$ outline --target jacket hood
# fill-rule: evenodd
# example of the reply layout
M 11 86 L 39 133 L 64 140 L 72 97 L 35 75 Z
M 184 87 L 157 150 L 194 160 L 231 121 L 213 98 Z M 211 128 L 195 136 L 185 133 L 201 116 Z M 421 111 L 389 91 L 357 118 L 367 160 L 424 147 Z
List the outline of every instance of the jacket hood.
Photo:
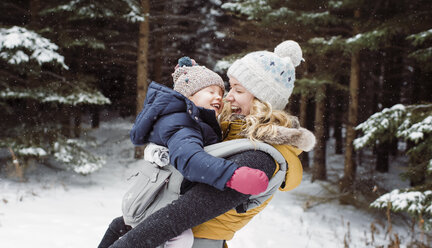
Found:
M 314 134 L 310 131 L 306 129 L 301 127 L 297 128 L 290 128 L 279 126 L 274 127 L 277 131 L 277 135 L 273 137 L 269 136 L 264 136 L 261 140 L 267 143 L 279 145 L 291 145 L 296 147 L 302 150 L 307 152 L 312 150 L 315 145 L 316 141 Z
M 202 122 L 207 123 L 214 131 L 220 139 L 221 137 L 221 131 L 213 110 L 211 110 L 196 106 L 193 102 L 178 92 L 177 92 L 172 89 L 153 81 L 149 86 L 144 104 L 143 109 L 137 117 L 137 119 L 131 131 L 131 139 L 135 145 L 140 145 L 148 142 L 148 138 L 153 128 L 153 125 L 157 122 L 160 117 L 176 113 L 185 113 L 190 116 L 191 119 L 199 124 Z

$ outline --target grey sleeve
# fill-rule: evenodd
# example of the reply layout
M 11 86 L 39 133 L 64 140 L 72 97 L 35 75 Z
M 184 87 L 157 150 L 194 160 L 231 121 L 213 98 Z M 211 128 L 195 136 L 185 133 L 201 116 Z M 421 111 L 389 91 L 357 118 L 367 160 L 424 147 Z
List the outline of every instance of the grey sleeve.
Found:
M 249 195 L 245 195 L 231 189 L 221 191 L 206 184 L 198 183 L 178 199 L 150 216 L 144 221 L 127 233 L 110 247 L 117 248 L 140 248 L 152 248 L 158 246 L 166 241 L 179 235 L 186 230 L 209 220 L 222 214 L 246 201 Z M 274 160 L 270 155 L 260 151 L 246 151 L 227 158 L 240 166 L 247 166 L 253 168 L 262 170 L 270 179 L 276 167 Z

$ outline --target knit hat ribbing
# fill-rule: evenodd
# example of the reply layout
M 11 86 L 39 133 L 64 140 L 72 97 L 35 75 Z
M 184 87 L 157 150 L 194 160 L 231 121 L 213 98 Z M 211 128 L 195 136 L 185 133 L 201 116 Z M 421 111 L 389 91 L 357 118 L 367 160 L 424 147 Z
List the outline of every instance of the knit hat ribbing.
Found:
M 262 101 L 269 102 L 274 109 L 283 109 L 286 105 L 293 90 L 295 78 L 295 66 L 298 66 L 303 59 L 301 49 L 297 42 L 293 41 L 284 41 L 276 47 L 274 52 L 264 51 L 253 52 L 246 55 L 242 58 L 234 62 L 229 68 L 227 73 L 229 77 L 233 77 L 239 81 L 243 86 L 257 98 Z
M 182 94 L 187 97 L 189 97 L 193 95 L 200 90 L 209 86 L 215 85 L 220 87 L 224 92 L 224 83 L 221 77 L 216 73 L 212 71 L 204 66 L 199 66 L 192 60 L 188 57 L 183 57 L 178 60 L 178 65 L 172 75 L 174 83 L 174 90 Z

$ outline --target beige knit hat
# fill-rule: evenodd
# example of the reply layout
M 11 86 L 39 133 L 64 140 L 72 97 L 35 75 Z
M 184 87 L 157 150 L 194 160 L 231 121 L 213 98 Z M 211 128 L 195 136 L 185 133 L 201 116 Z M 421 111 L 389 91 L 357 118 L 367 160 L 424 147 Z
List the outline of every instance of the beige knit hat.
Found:
M 233 77 L 239 81 L 243 86 L 257 98 L 262 101 L 270 103 L 274 109 L 282 110 L 286 105 L 293 90 L 295 78 L 295 67 L 299 65 L 302 60 L 302 51 L 298 43 L 291 40 L 283 42 L 276 47 L 273 52 L 265 51 L 260 51 L 249 53 L 240 59 L 235 61 L 229 68 L 227 73 L 229 77 Z
M 203 66 L 196 65 L 195 61 L 192 60 L 188 57 L 183 57 L 178 60 L 178 65 L 172 75 L 174 83 L 174 90 L 182 94 L 187 97 L 191 96 L 200 90 L 209 86 L 215 85 L 220 87 L 224 92 L 224 83 L 222 79 L 218 74 Z

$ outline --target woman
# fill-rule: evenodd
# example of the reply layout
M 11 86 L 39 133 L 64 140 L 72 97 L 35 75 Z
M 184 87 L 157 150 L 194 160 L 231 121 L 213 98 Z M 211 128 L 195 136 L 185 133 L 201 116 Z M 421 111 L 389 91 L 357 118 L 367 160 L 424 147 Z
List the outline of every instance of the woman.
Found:
M 283 111 L 293 90 L 295 77 L 295 66 L 299 65 L 302 59 L 302 52 L 297 43 L 292 41 L 286 41 L 275 47 L 275 52 L 261 51 L 251 53 L 236 61 L 228 70 L 228 76 L 230 80 L 231 89 L 226 97 L 227 105 L 221 119 L 221 125 L 224 135 L 224 140 L 243 138 L 265 142 L 276 146 L 282 152 L 289 150 L 299 153 L 288 145 L 293 145 L 302 150 L 307 151 L 312 150 L 315 140 L 312 133 L 298 126 L 298 121 Z M 261 211 L 268 204 L 269 200 L 259 206 L 244 213 L 243 204 L 250 197 L 230 189 L 221 191 L 205 184 L 196 184 L 177 200 L 150 216 L 142 223 L 127 233 L 110 247 L 155 247 L 172 238 L 177 236 L 189 228 L 194 227 L 194 234 L 197 238 L 194 243 L 194 247 L 222 247 L 225 240 L 231 239 L 235 232 L 248 223 L 251 218 Z M 225 159 L 233 161 L 240 166 L 246 166 L 263 171 L 270 179 L 278 167 L 272 157 L 266 153 L 259 151 L 252 150 L 233 155 Z
M 216 73 L 203 66 L 198 66 L 188 57 L 179 58 L 179 63 L 172 75 L 174 83 L 173 89 L 158 84 L 154 82 L 149 85 L 144 105 L 131 130 L 131 141 L 136 145 L 153 144 L 145 146 L 144 159 L 148 161 L 153 161 L 162 167 L 169 163 L 167 159 L 163 160 L 158 159 L 156 150 L 169 148 L 169 160 L 174 161 L 176 170 L 189 182 L 184 182 L 179 190 L 183 192 L 194 182 L 205 183 L 221 190 L 228 187 L 244 194 L 250 194 L 257 195 L 268 188 L 268 178 L 262 171 L 245 167 L 238 167 L 234 162 L 211 156 L 205 151 L 203 147 L 223 141 L 220 127 L 216 117 L 221 113 L 223 104 L 222 100 L 225 88 L 222 78 Z M 132 192 L 141 192 L 141 190 L 134 190 L 128 194 L 127 200 L 123 202 L 123 208 L 127 210 L 123 217 L 115 218 L 109 226 L 99 246 L 101 248 L 108 247 L 120 237 L 123 229 L 127 230 L 126 224 L 134 226 L 147 216 L 138 214 L 135 208 L 131 207 L 137 200 Z M 194 238 L 191 229 L 165 244 L 165 247 L 191 248 Z M 211 166 L 202 166 L 204 161 Z M 146 183 L 143 178 L 140 183 Z M 169 180 L 175 180 L 173 176 Z M 180 183 L 183 178 L 179 178 Z

